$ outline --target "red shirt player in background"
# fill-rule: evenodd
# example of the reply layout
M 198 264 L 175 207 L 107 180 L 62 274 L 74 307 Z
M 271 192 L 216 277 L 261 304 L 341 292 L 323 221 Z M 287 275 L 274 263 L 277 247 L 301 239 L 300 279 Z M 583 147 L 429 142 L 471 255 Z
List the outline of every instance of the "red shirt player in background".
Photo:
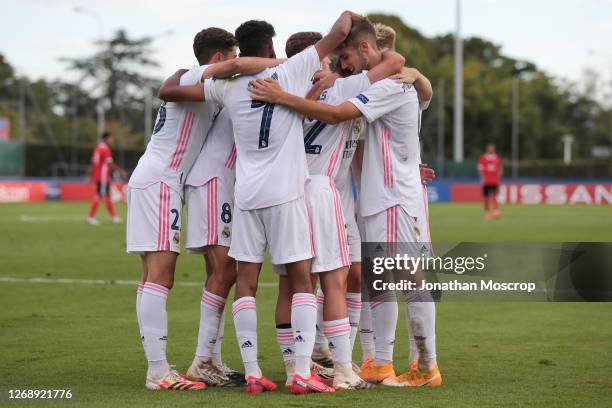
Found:
M 495 219 L 499 219 L 500 215 L 499 207 L 496 195 L 497 195 L 498 189 L 503 171 L 502 161 L 501 157 L 496 154 L 495 144 L 489 143 L 486 148 L 486 152 L 480 157 L 478 164 L 478 171 L 481 179 L 485 214 L 485 218 L 488 222 L 491 218 L 489 210 L 491 201 L 493 208 L 493 215 Z
M 109 132 L 104 132 L 100 142 L 93 151 L 92 156 L 92 164 L 89 171 L 89 175 L 91 179 L 96 185 L 96 193 L 92 199 L 89 215 L 87 222 L 91 225 L 98 225 L 99 223 L 95 217 L 101 199 L 103 200 L 110 215 L 113 223 L 120 223 L 121 219 L 116 215 L 114 207 L 110 197 L 110 187 L 113 171 L 118 171 L 123 178 L 127 177 L 127 172 L 118 166 L 113 162 L 111 148 L 113 141 L 113 135 Z

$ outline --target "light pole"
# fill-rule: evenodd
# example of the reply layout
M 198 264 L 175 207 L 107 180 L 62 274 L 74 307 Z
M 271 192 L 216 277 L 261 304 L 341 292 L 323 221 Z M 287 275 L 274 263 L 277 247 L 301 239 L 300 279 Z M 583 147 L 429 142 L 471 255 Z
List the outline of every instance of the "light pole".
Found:
M 516 62 L 514 66 L 512 81 L 512 116 L 511 137 L 512 159 L 512 178 L 518 178 L 518 173 L 519 150 L 520 110 L 520 86 L 522 75 L 531 69 L 527 63 L 523 62 Z
M 571 163 L 572 157 L 572 145 L 575 139 L 573 135 L 567 134 L 562 137 L 562 140 L 564 148 L 563 160 L 566 165 Z
M 455 162 L 462 162 L 464 157 L 463 124 L 463 41 L 461 35 L 461 0 L 456 0 L 456 26 L 454 51 L 455 67 L 455 90 L 454 113 L 454 153 L 453 157 Z
M 437 123 L 437 159 L 439 176 L 442 177 L 444 176 L 444 156 L 445 158 L 444 149 L 444 126 L 445 128 L 444 119 L 445 114 L 444 107 L 445 102 L 444 83 L 444 79 L 439 79 L 436 92 L 437 98 L 437 114 L 438 118 Z
M 75 13 L 77 13 L 89 16 L 95 19 L 98 25 L 98 40 L 101 46 L 105 45 L 104 44 L 104 25 L 102 17 L 97 13 L 90 9 L 77 6 L 73 9 Z M 105 101 L 104 94 L 102 94 L 98 100 L 96 108 L 97 116 L 97 127 L 98 137 L 100 137 L 104 131 L 105 127 L 105 109 L 104 105 Z M 102 79 L 97 78 L 101 83 Z
M 610 119 L 610 158 L 612 161 L 612 55 L 607 53 L 601 52 L 594 50 L 588 50 L 588 54 L 595 56 L 599 56 L 607 59 L 610 64 L 610 68 L 609 89 L 610 93 L 609 97 L 610 99 L 608 104 Z
M 511 129 L 512 163 L 512 178 L 518 178 L 518 163 L 519 155 L 518 151 L 519 137 L 519 106 L 520 78 L 518 73 L 515 73 L 512 78 L 512 124 Z

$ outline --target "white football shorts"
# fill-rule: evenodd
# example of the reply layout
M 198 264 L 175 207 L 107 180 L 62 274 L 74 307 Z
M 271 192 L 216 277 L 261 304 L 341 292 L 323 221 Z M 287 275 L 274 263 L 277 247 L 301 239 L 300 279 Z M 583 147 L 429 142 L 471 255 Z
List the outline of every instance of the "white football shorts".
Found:
M 234 184 L 221 177 L 215 177 L 202 186 L 185 186 L 186 224 L 186 249 L 191 252 L 202 252 L 203 248 L 207 246 L 219 245 L 229 247 L 231 242 L 233 210 L 234 206 Z
M 243 210 L 236 206 L 234 210 L 233 229 L 229 255 L 238 261 L 260 263 L 264 262 L 264 254 L 266 247 L 269 249 L 270 257 L 273 264 L 285 264 L 309 259 L 313 257 L 314 250 L 312 240 L 311 228 L 305 196 L 289 202 L 269 207 L 251 210 Z
M 143 188 L 128 187 L 127 202 L 128 209 L 126 234 L 127 252 L 141 254 L 148 252 L 169 251 L 180 253 L 181 216 L 182 206 L 182 198 L 179 192 L 175 191 L 162 181 Z
M 396 242 L 420 242 L 420 235 L 417 226 L 417 218 L 409 215 L 400 205 L 396 205 L 378 213 L 370 216 L 363 217 L 366 239 L 369 242 L 385 242 L 389 243 Z

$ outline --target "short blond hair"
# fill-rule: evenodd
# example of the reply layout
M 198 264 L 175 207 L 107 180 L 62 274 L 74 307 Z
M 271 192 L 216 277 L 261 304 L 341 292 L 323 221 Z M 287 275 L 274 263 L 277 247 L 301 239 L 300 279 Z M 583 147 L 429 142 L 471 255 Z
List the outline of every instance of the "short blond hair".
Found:
M 377 48 L 382 49 L 395 50 L 395 46 L 396 34 L 395 30 L 391 27 L 381 23 L 375 23 L 374 26 L 376 34 L 376 38 Z

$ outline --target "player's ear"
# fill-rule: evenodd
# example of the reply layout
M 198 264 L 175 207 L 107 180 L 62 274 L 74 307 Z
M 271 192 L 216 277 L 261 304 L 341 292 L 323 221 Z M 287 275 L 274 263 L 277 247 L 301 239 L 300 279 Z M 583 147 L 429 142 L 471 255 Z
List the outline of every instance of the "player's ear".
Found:
M 268 51 L 268 58 L 271 58 L 276 59 L 276 55 L 275 52 L 273 45 L 270 45 Z
M 359 44 L 359 50 L 363 53 L 367 53 L 369 50 L 370 46 L 368 42 L 366 41 L 360 41 Z
M 216 63 L 220 62 L 224 60 L 224 57 L 222 53 L 218 51 L 218 52 L 215 53 L 211 59 L 211 63 Z

